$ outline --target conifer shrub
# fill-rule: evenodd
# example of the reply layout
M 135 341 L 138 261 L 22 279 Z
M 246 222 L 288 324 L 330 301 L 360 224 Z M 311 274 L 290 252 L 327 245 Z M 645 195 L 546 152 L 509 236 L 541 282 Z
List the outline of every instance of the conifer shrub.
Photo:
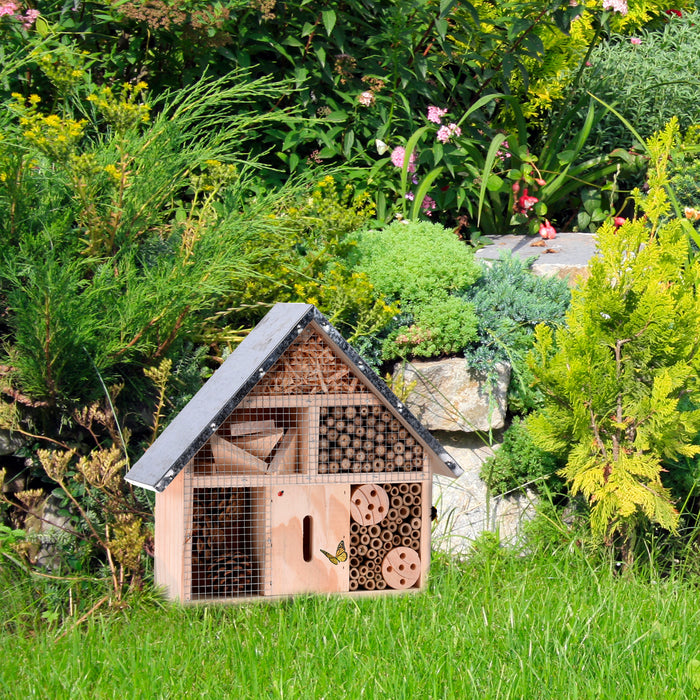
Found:
M 427 222 L 396 221 L 384 229 L 365 232 L 358 241 L 358 270 L 366 274 L 379 293 L 392 303 L 399 303 L 404 314 L 399 325 L 392 330 L 383 346 L 384 359 L 409 356 L 430 357 L 459 352 L 476 336 L 477 321 L 471 304 L 455 294 L 473 283 L 481 273 L 471 250 L 452 232 L 440 225 Z
M 540 402 L 539 394 L 532 389 L 532 377 L 525 359 L 534 341 L 534 328 L 539 323 L 555 326 L 562 323 L 571 298 L 571 292 L 566 282 L 561 279 L 535 276 L 531 269 L 536 257 L 524 261 L 508 253 L 490 264 L 483 266 L 483 274 L 475 283 L 463 292 L 463 297 L 473 304 L 478 323 L 476 338 L 462 349 L 470 368 L 494 381 L 498 378 L 494 366 L 500 362 L 508 362 L 512 369 L 508 395 L 509 412 L 524 412 L 534 409 Z
M 559 491 L 564 484 L 556 472 L 560 465 L 555 456 L 537 447 L 533 441 L 526 424 L 520 417 L 516 416 L 504 434 L 502 443 L 493 456 L 485 461 L 480 471 L 480 477 L 494 494 L 503 494 L 528 487 L 536 490 L 546 477 L 550 490 Z
M 644 139 L 662 128 L 673 116 L 677 117 L 682 130 L 700 121 L 700 106 L 697 99 L 697 76 L 700 71 L 700 36 L 697 31 L 700 15 L 697 11 L 683 13 L 682 17 L 672 16 L 662 29 L 640 29 L 634 38 L 640 42 L 631 45 L 629 36 L 615 34 L 595 48 L 590 57 L 590 66 L 583 75 L 579 93 L 584 94 L 589 91 L 612 106 L 635 127 Z M 633 142 L 630 133 L 615 115 L 609 113 L 601 121 L 592 140 L 599 152 L 607 152 Z M 582 119 L 572 121 L 569 128 L 573 134 L 582 123 Z
M 617 229 L 608 223 L 598 233 L 598 253 L 590 263 L 590 277 L 574 295 L 565 326 L 556 330 L 538 325 L 530 365 L 545 398 L 544 408 L 531 416 L 528 423 L 536 445 L 567 460 L 561 472 L 573 494 L 582 494 L 590 504 L 590 522 L 593 533 L 608 545 L 620 545 L 625 562 L 632 562 L 637 535 L 651 523 L 674 533 L 678 531 L 679 515 L 674 498 L 663 477 L 672 460 L 696 455 L 700 449 L 694 441 L 700 429 L 700 356 L 697 351 L 700 334 L 700 305 L 698 297 L 700 259 L 692 253 L 684 220 L 670 216 L 670 204 L 666 194 L 668 158 L 677 134 L 677 122 L 673 119 L 667 127 L 646 142 L 651 158 L 648 195 L 635 190 L 638 215 Z

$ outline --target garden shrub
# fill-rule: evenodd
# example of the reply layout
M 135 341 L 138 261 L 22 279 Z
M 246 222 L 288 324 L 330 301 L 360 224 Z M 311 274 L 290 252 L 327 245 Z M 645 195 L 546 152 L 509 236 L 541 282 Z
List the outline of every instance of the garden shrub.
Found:
M 531 410 L 541 403 L 541 397 L 531 386 L 533 379 L 525 359 L 534 341 L 534 329 L 537 324 L 543 323 L 553 327 L 562 323 L 572 294 L 565 281 L 554 278 L 535 276 L 531 270 L 535 256 L 525 261 L 507 253 L 489 265 L 484 265 L 482 276 L 462 294 L 472 304 L 477 318 L 477 337 L 462 348 L 469 367 L 493 381 L 498 377 L 494 366 L 499 362 L 509 362 L 512 369 L 508 397 L 509 412 L 523 412 Z
M 634 194 L 642 214 L 618 227 L 606 223 L 598 233 L 598 253 L 590 262 L 590 276 L 573 298 L 565 326 L 555 331 L 543 325 L 536 328 L 536 343 L 529 363 L 545 396 L 545 407 L 531 416 L 528 422 L 537 446 L 567 459 L 562 472 L 573 494 L 581 493 L 591 505 L 590 520 L 593 533 L 608 545 L 619 543 L 626 563 L 633 559 L 636 538 L 650 523 L 674 533 L 678 531 L 679 517 L 674 498 L 661 477 L 673 459 L 696 456 L 700 449 L 694 441 L 700 429 L 700 357 L 697 352 L 700 323 L 698 284 L 700 277 L 700 257 L 692 255 L 684 220 L 668 216 L 671 208 L 666 195 L 668 160 L 677 135 L 676 120 L 646 142 L 651 160 L 648 195 Z
M 262 243 L 267 243 L 275 254 L 264 257 L 256 269 L 256 274 L 249 277 L 242 295 L 231 303 L 237 306 L 235 318 L 252 325 L 259 320 L 267 307 L 276 302 L 304 302 L 314 304 L 341 331 L 351 344 L 382 329 L 398 311 L 380 298 L 366 274 L 353 269 L 351 260 L 355 254 L 356 235 L 375 214 L 374 204 L 366 191 L 356 191 L 349 182 L 340 187 L 335 175 L 326 175 L 312 187 L 300 187 L 296 195 L 281 203 L 273 215 L 278 227 L 269 230 L 263 240 L 251 240 L 247 245 L 252 251 L 259 250 Z
M 384 346 L 384 359 L 409 356 L 428 357 L 457 352 L 475 335 L 476 321 L 471 304 L 452 294 L 470 285 L 479 277 L 480 270 L 471 250 L 452 232 L 439 225 L 428 222 L 414 222 L 396 221 L 384 229 L 364 232 L 358 242 L 358 270 L 366 274 L 379 293 L 390 302 L 400 302 L 402 311 L 408 315 L 402 325 L 394 330 Z
M 480 472 L 480 477 L 489 488 L 496 495 L 523 489 L 527 487 L 536 490 L 540 487 L 543 479 L 547 478 L 548 490 L 557 492 L 562 489 L 563 481 L 555 472 L 561 465 L 555 456 L 537 447 L 533 441 L 526 424 L 520 417 L 516 416 L 503 435 L 503 441 L 494 454 L 483 463 Z
M 700 38 L 697 31 L 700 16 L 699 12 L 686 12 L 680 18 L 674 15 L 662 29 L 641 29 L 634 38 L 639 40 L 639 44 L 631 44 L 629 36 L 616 34 L 596 47 L 590 57 L 591 66 L 584 72 L 579 90 L 590 92 L 616 109 L 645 138 L 662 128 L 673 116 L 677 117 L 682 131 L 700 121 L 700 106 L 697 100 L 697 77 L 700 72 Z M 592 145 L 597 153 L 610 151 L 619 146 L 631 145 L 633 137 L 618 117 L 610 113 L 599 123 Z M 573 120 L 570 125 L 572 133 L 580 126 L 581 120 Z

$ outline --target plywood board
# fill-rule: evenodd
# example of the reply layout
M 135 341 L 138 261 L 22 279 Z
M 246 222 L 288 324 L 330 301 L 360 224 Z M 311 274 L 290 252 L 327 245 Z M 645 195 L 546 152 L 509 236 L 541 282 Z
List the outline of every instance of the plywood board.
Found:
M 267 469 L 267 465 L 264 461 L 245 451 L 227 440 L 222 438 L 219 435 L 215 434 L 211 436 L 209 443 L 213 457 L 216 471 L 232 471 L 238 473 L 264 473 Z
M 253 434 L 239 435 L 232 438 L 233 444 L 248 453 L 259 459 L 264 460 L 268 457 L 283 436 L 285 431 L 281 429 L 265 432 L 261 432 Z
M 266 590 L 269 595 L 286 595 L 309 592 L 343 592 L 349 589 L 349 563 L 346 554 L 349 543 L 349 502 L 350 496 L 348 484 L 328 485 L 286 485 L 282 488 L 271 491 L 270 516 L 270 541 L 269 545 L 270 577 Z
M 154 572 L 156 585 L 165 587 L 169 599 L 184 601 L 184 570 L 185 536 L 184 491 L 184 475 L 189 466 L 178 474 L 165 491 L 156 494 L 155 509 L 155 531 Z

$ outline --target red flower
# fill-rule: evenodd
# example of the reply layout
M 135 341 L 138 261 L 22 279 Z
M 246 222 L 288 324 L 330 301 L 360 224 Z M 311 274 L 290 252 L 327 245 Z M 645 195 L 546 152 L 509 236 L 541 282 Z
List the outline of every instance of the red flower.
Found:
M 523 188 L 523 195 L 517 199 L 516 209 L 521 212 L 524 213 L 535 205 L 539 200 L 539 199 L 533 196 L 528 196 L 528 192 L 527 188 Z
M 678 17 L 682 17 L 682 13 L 680 10 L 676 9 L 667 9 L 669 10 L 665 10 L 665 13 L 670 16 L 671 15 L 675 15 Z
M 624 224 L 627 220 L 625 217 L 617 216 L 613 218 L 613 223 L 616 228 L 618 228 Z
M 554 239 L 556 236 L 556 231 L 549 221 L 546 218 L 540 226 L 539 231 L 540 236 L 544 239 Z

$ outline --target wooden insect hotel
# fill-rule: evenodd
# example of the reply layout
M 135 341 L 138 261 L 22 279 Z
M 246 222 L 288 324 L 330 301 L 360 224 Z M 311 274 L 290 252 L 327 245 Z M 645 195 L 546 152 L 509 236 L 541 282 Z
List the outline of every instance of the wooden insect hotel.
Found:
M 419 589 L 425 585 L 430 556 L 431 498 L 432 473 L 458 477 L 462 470 L 314 306 L 303 304 L 277 304 L 206 383 L 126 475 L 128 482 L 156 491 L 155 528 L 155 578 L 172 599 L 183 601 L 226 601 L 312 592 L 368 592 Z

